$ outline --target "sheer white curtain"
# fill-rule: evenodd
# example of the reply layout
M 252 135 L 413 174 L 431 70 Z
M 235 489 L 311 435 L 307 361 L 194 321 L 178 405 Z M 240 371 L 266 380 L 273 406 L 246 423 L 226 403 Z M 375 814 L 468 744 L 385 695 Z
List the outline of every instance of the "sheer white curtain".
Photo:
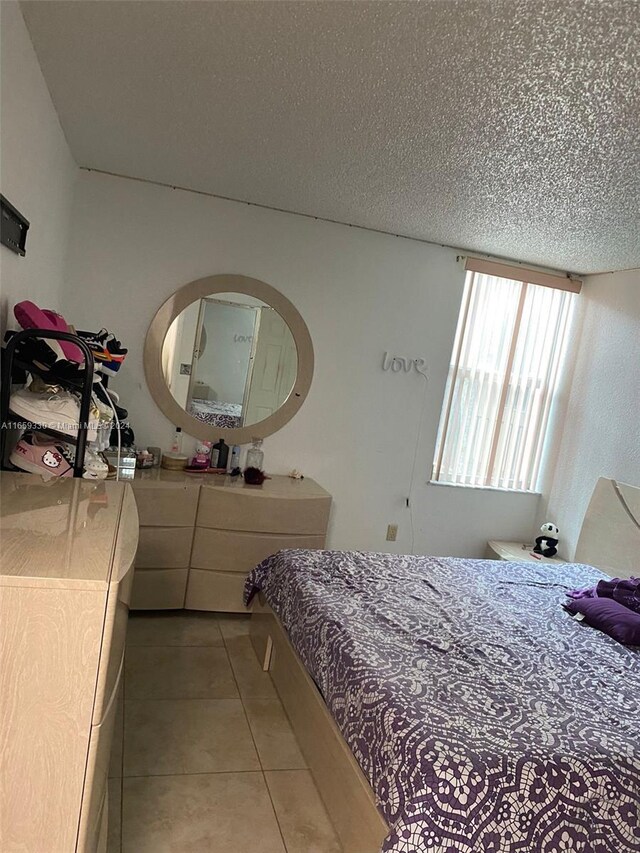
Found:
M 467 275 L 448 379 L 435 454 L 433 480 L 455 484 L 535 491 L 552 399 L 557 387 L 574 297 L 573 292 L 469 270 Z

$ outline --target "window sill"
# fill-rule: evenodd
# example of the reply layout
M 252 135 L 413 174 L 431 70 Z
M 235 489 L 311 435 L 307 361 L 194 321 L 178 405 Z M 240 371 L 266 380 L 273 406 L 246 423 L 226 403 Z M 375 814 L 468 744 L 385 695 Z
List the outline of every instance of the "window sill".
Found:
M 429 480 L 428 484 L 433 486 L 455 488 L 459 488 L 478 491 L 485 491 L 507 493 L 512 494 L 533 495 L 540 496 L 541 492 L 532 490 L 510 489 L 488 486 L 478 486 L 465 484 L 451 483 L 440 481 Z

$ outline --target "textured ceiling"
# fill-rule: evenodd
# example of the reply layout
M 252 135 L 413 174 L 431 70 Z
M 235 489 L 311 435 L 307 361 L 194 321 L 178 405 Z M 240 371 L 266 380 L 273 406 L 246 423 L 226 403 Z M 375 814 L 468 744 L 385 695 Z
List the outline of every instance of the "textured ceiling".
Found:
M 640 3 L 635 0 L 448 0 L 417 2 L 62 2 L 22 2 L 23 12 L 72 152 L 80 165 L 162 182 L 580 273 L 640 266 Z

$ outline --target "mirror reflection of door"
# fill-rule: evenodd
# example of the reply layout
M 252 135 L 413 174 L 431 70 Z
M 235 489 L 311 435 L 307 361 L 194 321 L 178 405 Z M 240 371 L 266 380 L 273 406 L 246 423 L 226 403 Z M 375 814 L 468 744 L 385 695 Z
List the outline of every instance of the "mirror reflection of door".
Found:
M 194 349 L 199 319 L 201 300 L 197 300 L 184 309 L 172 324 L 165 338 L 162 354 L 163 370 L 170 392 L 182 408 L 187 410 L 187 401 L 189 396 L 193 366 Z
M 287 399 L 295 381 L 297 372 L 297 354 L 294 340 L 287 325 L 276 311 L 268 307 L 262 307 L 260 311 L 259 333 L 257 337 L 252 376 L 245 412 L 245 423 L 252 424 L 261 421 L 277 410 Z
M 171 393 L 183 409 L 198 419 L 218 428 L 232 428 L 257 423 L 275 412 L 286 401 L 296 381 L 298 360 L 295 343 L 289 327 L 275 310 L 258 299 L 239 293 L 223 293 L 197 300 L 185 308 L 172 324 L 166 335 L 162 352 L 163 372 Z
M 247 395 L 251 376 L 252 359 L 260 308 L 255 306 L 236 304 L 212 298 L 202 299 L 192 359 L 191 380 L 188 399 L 188 412 L 204 416 L 209 412 L 234 419 L 236 426 L 242 423 L 243 404 Z

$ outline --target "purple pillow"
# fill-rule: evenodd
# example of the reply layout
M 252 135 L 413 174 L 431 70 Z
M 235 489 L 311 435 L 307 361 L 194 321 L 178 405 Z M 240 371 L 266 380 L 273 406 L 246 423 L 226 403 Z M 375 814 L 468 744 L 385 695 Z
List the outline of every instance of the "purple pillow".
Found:
M 597 597 L 571 600 L 565 606 L 570 613 L 582 613 L 587 623 L 607 634 L 620 643 L 627 645 L 640 645 L 640 614 L 634 612 L 614 599 Z

